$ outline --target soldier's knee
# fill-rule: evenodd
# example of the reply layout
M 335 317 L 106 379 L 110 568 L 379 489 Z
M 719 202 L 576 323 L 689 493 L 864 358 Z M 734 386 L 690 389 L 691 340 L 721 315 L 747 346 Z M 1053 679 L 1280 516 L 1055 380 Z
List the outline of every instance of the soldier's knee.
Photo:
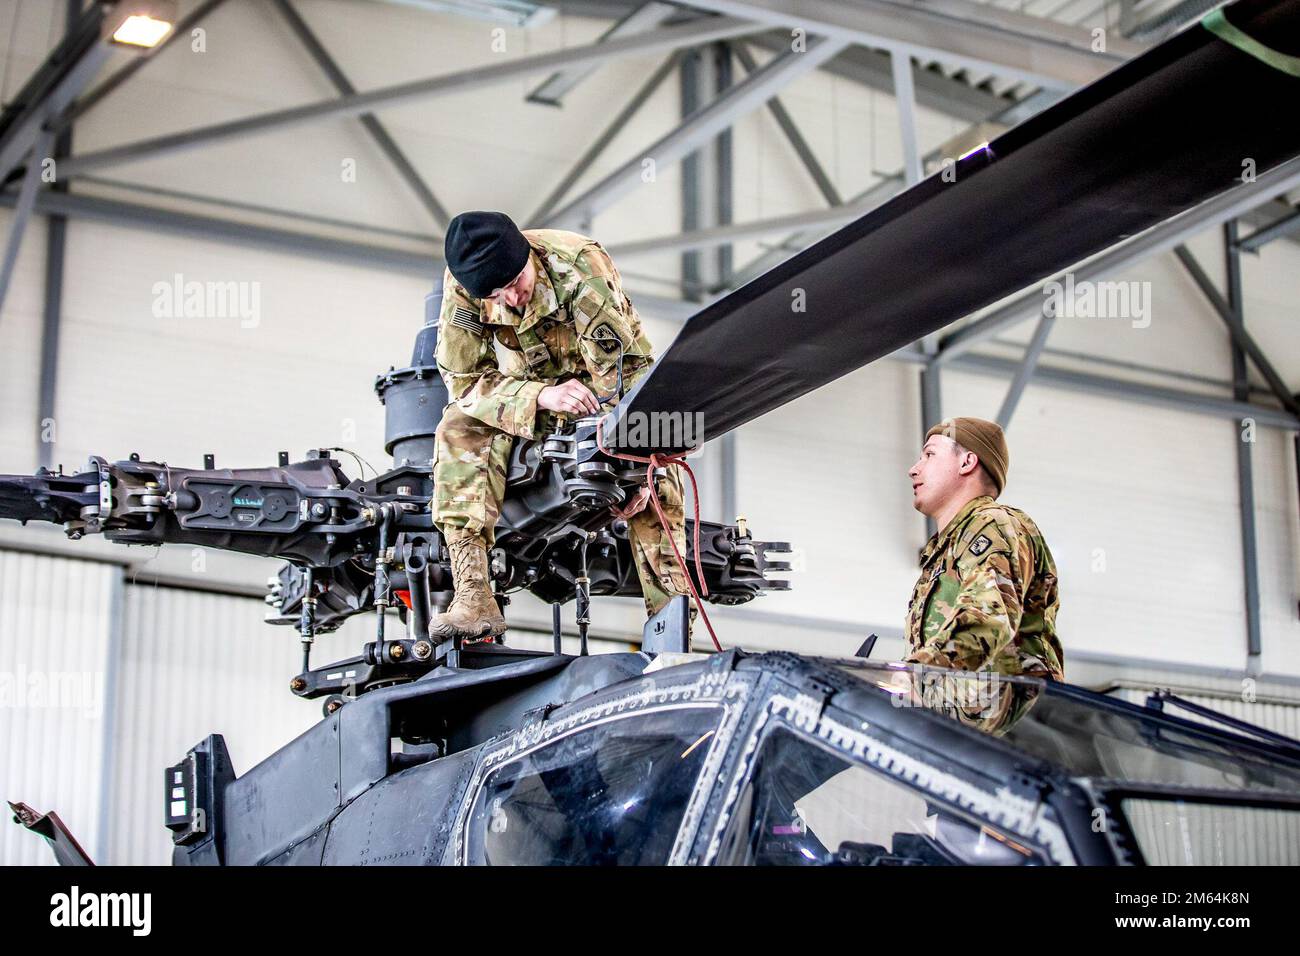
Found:
M 437 440 L 460 444 L 467 442 L 488 442 L 500 431 L 467 414 L 454 404 L 449 404 L 445 409 L 435 433 Z
M 664 590 L 672 594 L 690 594 L 690 588 L 686 575 L 677 559 L 677 553 L 681 554 L 682 560 L 688 560 L 685 548 L 679 548 L 679 552 L 674 552 L 671 541 L 663 541 L 660 545 L 657 558 L 653 563 L 655 573 Z
M 671 472 L 667 475 L 656 480 L 656 492 L 665 515 L 671 518 L 684 512 L 684 491 L 679 477 Z
M 464 414 L 458 407 L 453 404 L 449 404 L 444 409 L 435 432 L 436 438 L 441 439 L 445 435 L 456 427 L 459 418 L 465 418 Z

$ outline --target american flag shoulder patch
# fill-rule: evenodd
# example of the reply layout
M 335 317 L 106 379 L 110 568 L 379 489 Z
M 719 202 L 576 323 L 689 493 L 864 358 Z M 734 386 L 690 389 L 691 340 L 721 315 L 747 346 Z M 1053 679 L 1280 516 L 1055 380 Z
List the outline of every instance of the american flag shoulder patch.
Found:
M 453 311 L 451 318 L 451 324 L 473 333 L 480 334 L 484 332 L 484 326 L 478 313 L 458 305 Z

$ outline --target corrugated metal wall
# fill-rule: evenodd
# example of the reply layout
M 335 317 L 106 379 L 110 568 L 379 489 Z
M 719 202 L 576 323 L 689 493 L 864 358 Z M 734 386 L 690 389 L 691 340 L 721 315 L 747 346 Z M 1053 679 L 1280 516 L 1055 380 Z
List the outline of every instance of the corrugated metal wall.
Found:
M 1146 861 L 1154 865 L 1300 865 L 1300 813 L 1266 808 L 1225 808 L 1173 801 L 1125 800 L 1123 810 L 1133 826 Z
M 1300 865 L 1300 813 L 1271 810 L 1212 808 L 1169 801 L 1125 800 L 1125 811 L 1137 834 L 1144 854 L 1150 862 L 1162 865 Z M 1142 706 L 1156 685 L 1166 687 L 1187 701 L 1300 740 L 1300 701 L 1263 696 L 1247 685 L 1240 694 L 1179 689 L 1178 678 L 1187 679 L 1187 675 L 1171 675 L 1169 683 L 1114 688 L 1112 695 Z M 1169 706 L 1169 713 L 1194 721 L 1214 724 L 1212 720 Z
M 101 848 L 102 762 L 111 678 L 109 671 L 114 622 L 120 620 L 121 567 L 102 563 L 0 551 L 0 798 L 24 802 L 41 811 L 55 809 L 93 858 Z M 12 825 L 6 808 L 0 832 L 0 864 L 52 864 L 52 856 L 43 841 Z
M 187 588 L 132 584 L 121 565 L 0 550 L 0 798 L 21 800 L 42 811 L 56 810 L 96 863 L 169 864 L 172 844 L 162 822 L 162 772 L 210 732 L 224 734 L 236 772 L 241 774 L 321 718 L 320 702 L 293 698 L 286 683 L 300 669 L 300 646 L 292 629 L 262 624 L 265 605 L 258 599 Z M 374 638 L 375 617 L 368 615 L 318 639 L 311 658 L 316 665 L 357 655 L 363 643 Z M 5 821 L 0 828 L 0 865 L 53 864 L 53 858 L 42 840 Z M 549 649 L 550 637 L 520 631 L 512 645 Z M 628 645 L 592 640 L 592 653 L 628 650 Z M 565 639 L 565 650 L 576 654 L 577 640 Z
M 1300 700 L 1289 700 L 1259 694 L 1253 689 L 1243 689 L 1242 694 L 1236 695 L 1179 689 L 1179 677 L 1186 681 L 1187 675 L 1171 675 L 1170 684 L 1153 684 L 1149 687 L 1122 687 L 1111 691 L 1112 695 L 1142 706 L 1156 686 L 1169 688 L 1178 696 L 1192 703 L 1295 739 L 1300 739 Z M 1195 721 L 1213 722 L 1191 713 L 1171 706 L 1169 712 L 1176 716 Z
M 224 734 L 236 773 L 241 774 L 322 718 L 320 701 L 303 701 L 291 695 L 287 683 L 301 668 L 300 646 L 292 629 L 262 624 L 265 604 L 255 599 L 177 588 L 127 585 L 123 629 L 118 727 L 109 751 L 112 764 L 112 818 L 107 861 L 116 864 L 163 864 L 171 862 L 171 839 L 162 824 L 162 776 L 164 768 L 180 760 L 189 748 L 210 733 Z M 311 661 L 316 665 L 357 655 L 365 642 L 374 638 L 375 616 L 366 615 L 317 640 Z M 593 640 L 591 651 L 626 650 L 626 646 Z M 520 637 L 513 646 L 550 645 L 535 636 Z M 401 629 L 395 617 L 388 627 Z
M 171 841 L 162 823 L 162 771 L 210 733 L 224 734 L 236 773 L 243 773 L 321 718 L 320 702 L 294 698 L 286 685 L 300 667 L 300 646 L 292 629 L 262 624 L 265 605 L 256 599 L 170 587 L 127 585 L 117 728 L 111 745 L 113 816 L 106 862 L 117 864 L 161 864 L 171 862 Z M 359 627 L 374 625 L 373 616 L 319 639 L 313 652 L 314 665 L 357 654 L 366 636 Z

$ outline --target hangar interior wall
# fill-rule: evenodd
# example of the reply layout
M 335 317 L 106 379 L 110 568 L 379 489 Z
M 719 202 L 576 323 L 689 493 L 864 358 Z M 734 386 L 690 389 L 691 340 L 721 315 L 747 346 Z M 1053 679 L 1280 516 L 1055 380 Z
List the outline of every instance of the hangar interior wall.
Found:
M 382 411 L 370 386 L 377 371 L 406 363 L 431 278 L 75 219 L 70 224 L 53 438 L 55 461 L 76 469 L 88 455 L 152 457 L 191 466 L 213 451 L 220 466 L 256 466 L 315 446 L 346 445 L 382 470 Z M 102 724 L 23 711 L 5 726 L 4 781 L 40 781 L 4 792 L 69 807 L 89 845 L 127 854 L 152 820 L 153 785 L 144 778 L 227 718 L 250 761 L 299 727 L 281 679 L 294 668 L 292 639 L 261 627 L 256 595 L 275 563 L 196 549 L 125 549 L 97 541 L 66 542 L 57 528 L 5 524 L 0 529 L 0 637 L 6 669 L 62 667 L 47 635 L 65 638 L 84 671 L 104 673 L 112 640 L 119 640 L 121 708 L 112 740 L 127 775 L 108 781 L 129 836 L 106 836 L 94 807 L 104 779 Z M 1032 381 L 1009 429 L 1013 466 L 1004 499 L 1029 511 L 1044 530 L 1062 573 L 1061 627 L 1071 680 L 1097 684 L 1118 676 L 1234 687 L 1247 667 L 1233 421 L 1056 388 Z M 870 631 L 882 635 L 877 656 L 894 656 L 924 531 L 905 480 L 923 432 L 916 367 L 882 360 L 745 427 L 737 436 L 737 502 L 758 537 L 789 540 L 800 550 L 793 592 L 714 614 L 725 645 L 850 654 Z M 611 91 L 632 91 L 657 61 L 635 59 L 606 66 L 559 110 L 521 103 L 535 79 L 382 111 L 381 117 L 449 209 L 499 207 L 523 219 L 611 115 Z M 178 190 L 366 223 L 394 244 L 423 248 L 408 235 L 433 228 L 354 122 L 332 121 L 115 168 L 77 189 L 215 214 L 212 207 L 139 191 Z M 77 125 L 75 151 L 88 151 L 192 126 L 322 99 L 333 92 L 267 4 L 225 4 L 207 25 L 207 53 L 168 50 Z M 1113 319 L 1058 320 L 1043 362 L 1224 396 L 1231 363 L 1223 326 L 1171 256 L 1159 257 L 1114 278 L 1149 284 L 1150 323 Z M 326 2 L 304 11 L 359 89 L 485 63 L 486 26 L 389 5 Z M 1283 696 L 1300 687 L 1300 521 L 1292 435 L 1261 426 L 1253 444 L 1264 655 L 1255 665 Z M 842 193 L 852 196 L 902 165 L 893 98 L 822 73 L 799 78 L 781 96 Z M 37 407 L 46 221 L 38 215 L 31 222 L 0 322 L 0 473 L 31 473 L 38 461 Z M 760 110 L 734 127 L 736 222 L 816 209 L 823 202 L 770 116 Z M 1300 245 L 1278 240 L 1244 261 L 1246 323 L 1292 388 L 1300 384 L 1294 318 L 1300 295 Z M 592 231 L 608 245 L 679 231 L 680 171 L 672 165 L 596 219 Z M 55 41 L 59 5 L 0 0 L 0 22 L 14 39 L 0 54 L 0 69 L 11 92 Z M 583 189 L 677 123 L 680 89 L 672 75 L 574 188 Z M 159 307 L 162 290 L 177 277 L 256 289 L 257 314 L 190 317 Z M 953 369 L 943 374 L 943 411 L 993 417 L 1007 383 Z M 632 291 L 672 296 L 681 272 L 675 251 L 619 261 Z M 563 16 L 538 32 L 511 34 L 507 57 L 596 38 L 601 23 Z M 613 640 L 634 638 L 640 628 L 639 601 L 598 602 L 596 633 Z M 932 149 L 968 124 L 922 108 L 917 118 L 922 150 Z M 699 460 L 705 516 L 720 517 L 718 452 L 711 446 Z M 61 780 L 34 741 L 75 741 L 77 773 Z M 1207 232 L 1189 245 L 1219 284 L 1223 281 L 1221 237 Z M 1032 322 L 1009 330 L 985 350 L 1014 359 L 1032 331 Z M 178 715 L 176 693 L 198 685 L 208 695 L 189 726 Z M 510 612 L 518 624 L 549 628 L 548 609 L 518 600 Z M 648 334 L 663 349 L 676 325 L 647 312 Z M 156 729 L 124 741 L 120 723 L 138 715 Z M 774 238 L 737 244 L 738 264 L 763 251 Z M 389 38 L 383 45 L 348 42 L 371 28 Z M 176 633 L 207 634 L 182 653 Z M 220 210 L 219 215 L 262 222 L 259 212 Z M 3 838 L 5 861 L 29 858 Z M 345 183 L 339 168 L 351 158 L 358 175 Z M 335 656 L 354 654 L 360 635 Z

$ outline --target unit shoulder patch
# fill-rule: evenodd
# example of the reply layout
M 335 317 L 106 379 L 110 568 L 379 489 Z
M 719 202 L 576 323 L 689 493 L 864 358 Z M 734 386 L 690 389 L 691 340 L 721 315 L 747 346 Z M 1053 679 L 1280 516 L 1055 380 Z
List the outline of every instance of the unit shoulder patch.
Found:
M 594 342 L 607 354 L 612 354 L 619 350 L 622 344 L 620 338 L 608 322 L 602 322 L 591 332 Z
M 986 536 L 981 533 L 972 543 L 969 549 L 970 553 L 978 557 L 985 553 L 991 547 L 992 541 Z

